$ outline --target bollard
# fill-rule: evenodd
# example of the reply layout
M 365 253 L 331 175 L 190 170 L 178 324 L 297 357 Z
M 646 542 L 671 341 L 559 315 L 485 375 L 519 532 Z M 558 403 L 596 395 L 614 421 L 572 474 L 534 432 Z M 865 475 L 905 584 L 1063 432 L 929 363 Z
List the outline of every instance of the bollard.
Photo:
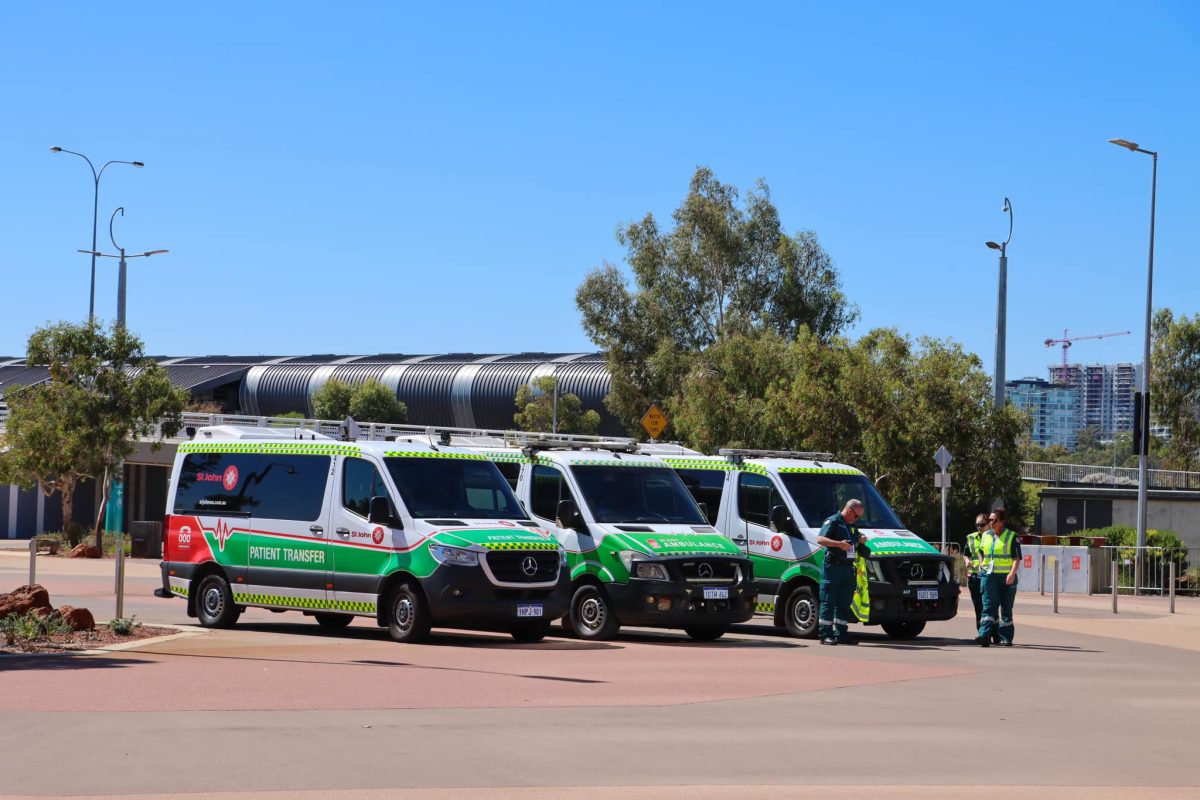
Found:
M 1058 613 L 1059 583 L 1058 558 L 1052 558 L 1051 561 L 1054 570 L 1053 575 L 1052 587 L 1053 609 L 1053 613 Z
M 1041 596 L 1045 596 L 1045 577 L 1047 557 L 1043 552 L 1040 556 L 1039 585 L 1039 592 Z
M 1176 578 L 1176 562 L 1172 560 L 1169 566 L 1169 613 L 1175 613 L 1175 600 Z
M 35 586 L 37 549 L 37 542 L 36 535 L 30 539 L 29 546 L 30 553 L 29 570 L 29 575 L 28 586 Z
M 1112 602 L 1112 613 L 1118 614 L 1118 570 L 1119 566 L 1115 558 L 1111 566 L 1111 580 Z

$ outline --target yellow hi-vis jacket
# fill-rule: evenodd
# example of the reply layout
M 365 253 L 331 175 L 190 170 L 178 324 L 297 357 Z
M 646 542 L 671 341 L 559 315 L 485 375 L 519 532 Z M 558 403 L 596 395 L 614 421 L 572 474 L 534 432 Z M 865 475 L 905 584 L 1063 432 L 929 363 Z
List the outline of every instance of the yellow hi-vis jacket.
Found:
M 977 531 L 966 534 L 966 538 L 965 551 L 968 558 L 968 568 L 967 570 L 969 575 L 978 575 L 982 558 L 979 549 L 979 540 L 982 535 Z
M 998 536 L 989 530 L 979 536 L 979 546 L 981 557 L 981 571 L 987 574 L 1006 575 L 1012 571 L 1014 565 L 1013 550 L 1013 544 L 1015 540 L 1015 533 L 1009 529 L 1004 529 Z

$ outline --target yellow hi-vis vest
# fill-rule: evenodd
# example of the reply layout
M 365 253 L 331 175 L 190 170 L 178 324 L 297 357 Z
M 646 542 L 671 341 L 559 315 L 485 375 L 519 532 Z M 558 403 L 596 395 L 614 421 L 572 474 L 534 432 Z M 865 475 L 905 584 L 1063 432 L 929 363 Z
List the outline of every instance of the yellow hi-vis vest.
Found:
M 968 575 L 977 575 L 979 572 L 981 561 L 979 546 L 980 532 L 967 533 L 966 540 L 965 550 L 968 557 Z
M 868 622 L 870 612 L 869 581 L 866 562 L 866 558 L 856 558 L 855 562 L 856 574 L 856 585 L 851 604 L 851 609 L 856 618 L 863 623 Z
M 1013 543 L 1015 539 L 1015 534 L 1011 529 L 1006 529 L 998 536 L 989 530 L 979 536 L 979 546 L 982 559 L 981 568 L 984 573 L 1006 575 L 1012 571 L 1014 565 L 1013 550 Z

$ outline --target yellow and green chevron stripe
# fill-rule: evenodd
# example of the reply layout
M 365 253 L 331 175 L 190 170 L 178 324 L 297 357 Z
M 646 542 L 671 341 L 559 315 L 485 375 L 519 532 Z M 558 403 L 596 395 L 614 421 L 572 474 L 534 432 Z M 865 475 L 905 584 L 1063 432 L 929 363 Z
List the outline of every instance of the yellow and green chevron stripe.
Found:
M 293 442 L 279 443 L 238 443 L 216 442 L 212 443 L 196 442 L 180 445 L 179 452 L 186 453 L 237 453 L 283 455 L 332 455 L 355 456 L 361 455 L 361 448 L 352 445 Z

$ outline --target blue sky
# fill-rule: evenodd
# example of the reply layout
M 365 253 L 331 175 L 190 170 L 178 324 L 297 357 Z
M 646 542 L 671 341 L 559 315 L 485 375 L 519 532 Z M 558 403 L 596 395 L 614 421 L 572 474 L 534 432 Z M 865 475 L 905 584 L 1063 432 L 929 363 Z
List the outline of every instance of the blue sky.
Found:
M 130 251 L 170 248 L 171 254 L 130 262 L 129 324 L 156 354 L 578 351 L 594 349 L 580 328 L 573 292 L 590 268 L 625 256 L 613 235 L 618 225 L 651 211 L 666 222 L 700 163 L 743 190 L 764 177 L 788 230 L 816 230 L 863 315 L 852 335 L 880 326 L 959 341 L 992 368 L 998 259 L 982 242 L 1008 233 L 1002 198 L 1012 198 L 1016 224 L 1009 252 L 1008 377 L 1044 374 L 1061 351 L 1042 346 L 1046 337 L 1128 330 L 1134 335 L 1078 343 L 1072 361 L 1141 360 L 1151 160 L 1106 143 L 1120 136 L 1160 151 L 1155 305 L 1194 315 L 1200 298 L 1195 242 L 1200 202 L 1200 6 L 1193 3 L 882 3 L 326 4 L 304 3 L 9 4 L 0 9 L 0 228 L 4 287 L 0 318 L 0 355 L 20 356 L 29 332 L 49 320 L 86 318 L 90 245 L 93 183 L 83 160 L 47 149 L 54 144 L 103 160 L 141 159 L 146 169 L 111 166 L 101 181 L 99 243 L 108 251 L 108 217 L 120 205 L 116 239 Z M 115 317 L 116 263 L 100 261 L 97 314 Z

